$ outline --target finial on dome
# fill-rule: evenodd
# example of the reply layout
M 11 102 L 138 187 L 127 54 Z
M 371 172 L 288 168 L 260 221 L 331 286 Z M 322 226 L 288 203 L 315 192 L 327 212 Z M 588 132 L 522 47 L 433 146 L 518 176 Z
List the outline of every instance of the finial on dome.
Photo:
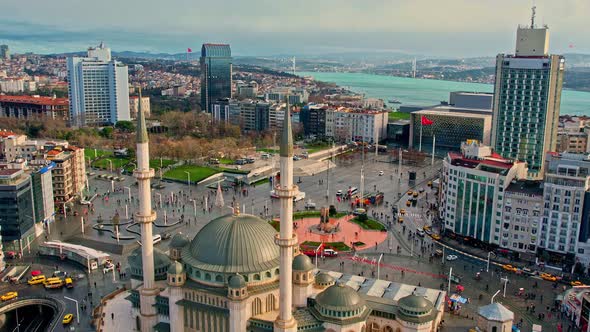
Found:
M 234 202 L 233 213 L 236 217 L 237 216 L 240 214 L 239 204 L 236 202 L 235 204 Z

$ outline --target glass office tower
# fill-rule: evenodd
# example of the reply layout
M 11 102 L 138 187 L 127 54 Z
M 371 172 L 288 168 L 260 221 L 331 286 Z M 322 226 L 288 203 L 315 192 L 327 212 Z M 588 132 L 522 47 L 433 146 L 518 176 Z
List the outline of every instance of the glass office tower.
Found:
M 219 99 L 232 97 L 232 63 L 231 50 L 229 44 L 202 44 L 200 63 L 201 69 L 201 105 L 202 109 L 211 112 L 211 105 Z

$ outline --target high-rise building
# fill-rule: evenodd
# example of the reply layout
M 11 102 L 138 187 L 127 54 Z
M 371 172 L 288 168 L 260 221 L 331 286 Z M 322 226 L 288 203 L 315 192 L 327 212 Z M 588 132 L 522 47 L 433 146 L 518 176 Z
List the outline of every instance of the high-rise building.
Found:
M 544 170 L 545 152 L 555 150 L 564 67 L 564 56 L 548 54 L 549 31 L 547 26 L 539 27 L 534 25 L 534 11 L 530 26 L 519 26 L 517 32 L 516 50 L 514 55 L 498 54 L 496 61 L 496 72 L 494 92 L 492 138 L 492 145 L 495 151 L 506 158 L 516 159 L 527 162 L 528 177 L 532 179 L 542 179 Z
M 219 99 L 228 98 L 232 98 L 232 61 L 230 45 L 226 44 L 212 44 L 208 43 L 202 45 L 200 62 L 201 70 L 201 106 L 204 111 L 211 112 L 211 104 L 215 102 Z
M 72 126 L 79 127 L 89 125 L 98 125 L 113 124 L 122 120 L 130 120 L 129 101 L 128 67 L 120 62 L 111 59 L 111 50 L 102 43 L 97 48 L 89 48 L 87 57 L 69 57 L 67 61 L 68 74 L 70 122 Z
M 561 154 L 553 153 L 548 153 L 544 185 L 544 211 L 540 231 L 539 247 L 545 249 L 539 253 L 549 265 L 560 266 L 564 264 L 572 266 L 575 258 L 586 266 L 590 261 L 590 241 L 587 209 L 590 205 L 589 197 L 590 183 L 590 160 L 586 155 L 565 153 Z
M 139 96 L 130 96 L 130 116 L 132 119 L 136 119 L 138 112 L 140 100 L 139 102 Z M 142 96 L 141 101 L 143 111 L 146 118 L 150 117 L 151 115 L 150 101 L 150 97 L 148 96 Z
M 10 58 L 10 53 L 8 45 L 0 45 L 0 59 L 5 60 L 9 60 Z
M 491 148 L 474 141 L 461 144 L 461 153 L 451 151 L 443 161 L 443 172 L 441 184 L 441 205 L 440 214 L 447 232 L 486 243 L 501 245 L 502 209 L 505 193 L 512 180 L 525 177 L 526 173 L 525 163 L 505 159 L 492 152 Z

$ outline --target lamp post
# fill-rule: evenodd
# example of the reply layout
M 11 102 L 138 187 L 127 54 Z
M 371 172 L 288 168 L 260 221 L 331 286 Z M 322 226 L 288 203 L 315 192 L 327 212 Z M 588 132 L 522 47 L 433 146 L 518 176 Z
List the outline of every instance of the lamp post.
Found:
M 490 260 L 490 258 L 491 252 L 488 252 L 487 259 L 486 272 L 489 272 Z
M 76 317 L 78 325 L 80 321 L 79 319 L 80 315 L 79 314 L 79 308 L 78 301 L 72 298 L 65 296 L 64 297 L 64 298 L 71 301 L 75 303 L 76 307 Z
M 111 160 L 109 159 L 105 159 L 109 162 L 110 166 L 110 171 L 112 174 L 113 170 L 113 165 Z
M 452 271 L 452 268 L 451 266 L 449 273 L 448 287 L 448 291 L 447 294 L 450 294 L 451 288 Z
M 380 278 L 380 263 L 383 257 L 383 253 L 382 252 L 378 260 L 377 265 L 377 280 L 381 279 Z
M 190 186 L 190 172 L 186 171 L 185 172 L 187 175 L 187 186 L 191 187 Z
M 154 194 L 158 195 L 159 199 L 159 203 L 161 209 L 162 207 L 162 195 L 160 193 L 156 193 Z
M 66 204 L 64 201 L 63 205 L 64 219 L 67 218 Z
M 196 201 L 195 199 L 191 199 L 190 200 L 193 204 L 194 216 L 196 219 L 197 213 Z
M 82 215 L 81 220 L 81 231 L 83 235 L 85 233 L 84 226 L 84 218 Z
M 131 201 L 131 188 L 126 186 L 125 185 L 124 189 L 128 190 L 128 197 L 130 203 Z
M 500 279 L 503 283 L 504 281 L 503 293 L 503 297 L 507 296 L 506 295 L 506 292 L 507 284 L 509 280 L 508 280 L 507 276 L 505 277 Z

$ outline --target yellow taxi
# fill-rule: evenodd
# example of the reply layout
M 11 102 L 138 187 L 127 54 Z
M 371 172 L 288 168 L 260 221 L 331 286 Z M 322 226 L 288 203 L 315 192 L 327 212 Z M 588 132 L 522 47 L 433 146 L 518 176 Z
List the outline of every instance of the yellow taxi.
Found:
M 584 286 L 584 284 L 582 282 L 578 281 L 571 281 L 570 284 L 572 286 Z
M 400 213 L 401 215 L 405 215 L 406 214 L 406 210 L 402 208 L 401 210 L 400 208 Z
M 35 285 L 44 283 L 46 281 L 46 277 L 43 275 L 39 275 L 37 276 L 32 277 L 26 282 L 30 285 Z
M 548 273 L 543 273 L 539 276 L 544 280 L 550 281 L 554 282 L 557 281 L 557 277 L 554 276 Z
M 18 293 L 16 292 L 8 292 L 4 294 L 0 297 L 0 300 L 5 301 L 11 300 L 16 298 L 18 297 Z
M 407 192 L 408 197 L 409 196 L 413 195 L 413 190 L 412 192 L 411 190 Z
M 411 202 L 410 201 L 406 201 L 406 206 L 409 207 L 411 206 Z
M 431 236 L 433 239 L 439 241 L 437 240 L 441 240 L 441 236 L 438 234 L 431 234 Z
M 70 324 L 72 322 L 74 315 L 70 313 L 71 314 L 66 314 L 63 319 L 62 322 L 64 324 Z
M 423 230 L 426 231 L 432 230 L 431 229 L 431 227 L 427 225 L 425 225 L 424 227 L 423 225 Z
M 416 199 L 419 195 L 419 193 L 415 192 L 413 194 L 414 199 L 415 197 Z
M 512 272 L 516 272 L 517 270 L 517 268 L 509 264 L 505 264 L 501 266 L 503 267 L 502 268 L 507 271 Z
M 429 181 L 427 184 L 428 187 L 432 187 L 432 181 Z
M 403 223 L 404 222 L 404 218 L 403 217 L 399 217 L 398 219 L 398 223 Z

